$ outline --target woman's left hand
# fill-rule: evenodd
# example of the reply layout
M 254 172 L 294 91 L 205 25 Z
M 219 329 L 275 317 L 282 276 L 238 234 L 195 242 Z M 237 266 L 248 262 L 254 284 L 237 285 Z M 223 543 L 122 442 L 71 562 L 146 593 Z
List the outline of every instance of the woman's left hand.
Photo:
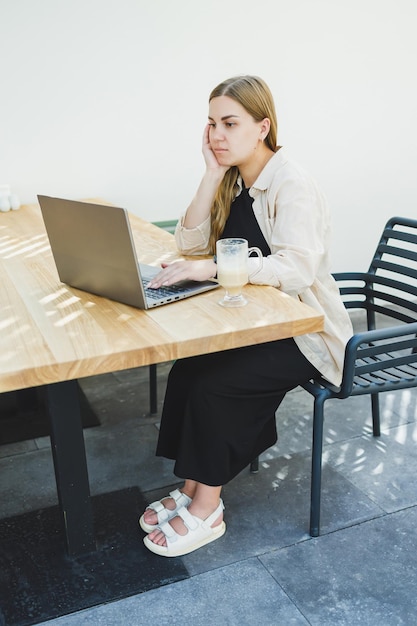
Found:
M 217 267 L 212 259 L 185 261 L 179 261 L 168 264 L 161 264 L 162 270 L 151 281 L 148 285 L 149 288 L 158 288 L 162 286 L 169 286 L 184 280 L 189 280 L 204 281 L 214 277 L 217 271 Z

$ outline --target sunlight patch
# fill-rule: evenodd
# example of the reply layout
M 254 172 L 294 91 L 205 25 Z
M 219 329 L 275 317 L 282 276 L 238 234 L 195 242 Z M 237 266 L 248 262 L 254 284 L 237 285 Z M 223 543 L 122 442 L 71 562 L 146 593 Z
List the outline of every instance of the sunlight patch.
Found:
M 379 475 L 383 473 L 384 465 L 382 461 L 377 467 L 372 470 L 371 475 Z

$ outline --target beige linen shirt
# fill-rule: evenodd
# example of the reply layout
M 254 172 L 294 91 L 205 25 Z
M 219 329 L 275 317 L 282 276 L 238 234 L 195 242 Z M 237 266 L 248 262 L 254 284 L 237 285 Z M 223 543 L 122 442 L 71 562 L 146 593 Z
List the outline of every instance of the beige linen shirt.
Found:
M 253 209 L 260 228 L 271 249 L 271 254 L 263 258 L 261 266 L 257 258 L 249 259 L 249 279 L 250 283 L 271 285 L 309 305 L 325 316 L 324 332 L 304 335 L 293 338 L 300 350 L 328 381 L 340 386 L 346 343 L 353 333 L 350 319 L 340 297 L 338 287 L 331 274 L 329 254 L 331 227 L 331 220 L 327 203 L 312 177 L 288 157 L 285 148 L 280 148 L 276 154 L 270 159 L 249 191 L 253 201 Z M 175 236 L 178 247 L 183 254 L 207 254 L 210 231 L 210 217 L 196 228 L 186 229 L 183 225 L 184 215 L 177 224 Z M 239 190 L 238 196 L 243 182 L 239 178 Z

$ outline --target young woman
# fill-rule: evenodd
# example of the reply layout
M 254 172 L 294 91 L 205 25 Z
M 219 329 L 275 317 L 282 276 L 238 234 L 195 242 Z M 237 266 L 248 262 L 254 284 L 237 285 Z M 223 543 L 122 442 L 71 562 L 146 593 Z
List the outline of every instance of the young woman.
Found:
M 277 121 L 272 95 L 263 80 L 254 76 L 240 76 L 223 81 L 210 95 L 208 123 L 204 131 L 203 148 L 206 170 L 193 200 L 177 225 L 176 240 L 181 252 L 187 255 L 214 254 L 217 239 L 228 237 L 243 237 L 263 252 L 262 267 L 258 258 L 248 260 L 250 283 L 271 285 L 312 306 L 326 316 L 324 332 L 180 360 L 175 363 L 169 375 L 156 454 L 175 460 L 174 474 L 185 481 L 182 488 L 148 507 L 140 519 L 140 525 L 148 534 L 143 541 L 151 551 L 164 556 L 177 556 L 186 554 L 222 536 L 225 530 L 221 489 L 256 457 L 277 441 L 275 413 L 287 392 L 320 373 L 335 385 L 340 384 L 345 345 L 352 333 L 351 324 L 330 271 L 329 253 L 330 235 L 330 216 L 325 200 L 313 179 L 289 158 L 284 148 L 277 146 Z M 164 266 L 151 286 L 169 285 L 184 279 L 206 280 L 216 275 L 216 262 L 212 258 L 178 262 Z

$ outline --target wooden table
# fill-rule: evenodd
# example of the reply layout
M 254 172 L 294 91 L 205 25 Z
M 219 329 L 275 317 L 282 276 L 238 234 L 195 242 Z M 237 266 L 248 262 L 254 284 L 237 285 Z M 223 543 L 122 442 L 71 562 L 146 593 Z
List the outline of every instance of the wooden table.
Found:
M 311 308 L 271 287 L 247 285 L 244 290 L 250 302 L 245 308 L 226 309 L 218 305 L 220 294 L 217 290 L 148 311 L 143 311 L 66 286 L 59 281 L 38 205 L 26 205 L 19 210 L 0 214 L 0 393 L 46 385 L 51 425 L 51 440 L 59 501 L 68 552 L 73 555 L 92 550 L 95 546 L 87 469 L 81 420 L 76 390 L 78 378 L 163 362 L 194 355 L 219 351 L 322 330 L 323 318 Z M 140 262 L 156 264 L 178 258 L 173 236 L 131 214 L 131 223 Z

